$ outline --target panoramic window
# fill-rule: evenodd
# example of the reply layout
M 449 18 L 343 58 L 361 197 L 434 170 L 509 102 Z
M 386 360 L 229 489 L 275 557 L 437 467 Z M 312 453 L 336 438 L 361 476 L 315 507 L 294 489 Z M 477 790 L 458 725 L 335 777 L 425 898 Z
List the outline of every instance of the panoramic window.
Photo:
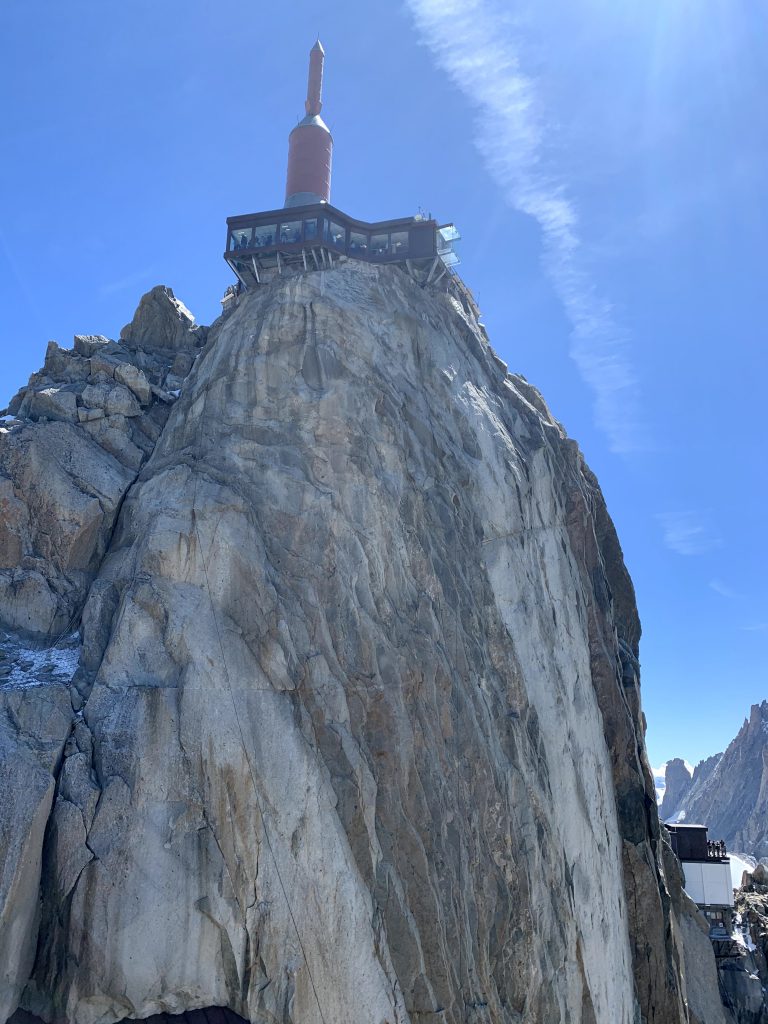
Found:
M 289 243 L 301 241 L 301 221 L 283 222 L 280 227 L 280 242 Z
M 337 223 L 330 221 L 325 223 L 325 237 L 331 244 L 339 248 L 345 248 L 345 243 L 346 229 Z
M 371 253 L 374 255 L 381 255 L 386 254 L 388 250 L 389 238 L 387 234 L 384 233 L 380 234 L 375 234 L 371 236 Z
M 318 238 L 318 223 L 317 218 L 312 218 L 304 220 L 304 236 L 306 240 L 310 241 Z
M 230 242 L 230 250 L 233 251 L 237 249 L 249 248 L 251 243 L 251 228 L 246 229 L 236 229 L 232 231 Z
M 409 239 L 408 232 L 405 231 L 391 232 L 391 252 L 396 255 L 405 253 L 408 249 L 408 243 Z
M 273 224 L 271 225 L 262 225 L 254 228 L 254 246 L 266 246 L 274 244 L 277 230 L 277 226 Z
M 368 249 L 368 239 L 366 233 L 355 231 L 351 231 L 350 234 L 349 251 L 365 253 Z

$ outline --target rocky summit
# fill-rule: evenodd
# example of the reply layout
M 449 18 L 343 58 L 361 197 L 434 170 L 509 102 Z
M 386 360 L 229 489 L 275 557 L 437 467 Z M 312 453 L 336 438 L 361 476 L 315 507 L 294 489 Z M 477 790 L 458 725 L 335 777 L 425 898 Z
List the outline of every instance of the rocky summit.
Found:
M 119 340 L 78 336 L 71 350 L 49 345 L 43 370 L 12 400 L 0 430 L 0 851 L 0 1020 L 101 1024 L 151 1017 L 289 1024 L 723 1024 L 712 951 L 660 829 L 643 739 L 638 657 L 640 629 L 632 587 L 598 484 L 537 391 L 496 357 L 460 281 L 422 288 L 400 268 L 352 263 L 278 279 L 243 294 L 210 329 L 200 328 L 167 288 L 150 291 Z

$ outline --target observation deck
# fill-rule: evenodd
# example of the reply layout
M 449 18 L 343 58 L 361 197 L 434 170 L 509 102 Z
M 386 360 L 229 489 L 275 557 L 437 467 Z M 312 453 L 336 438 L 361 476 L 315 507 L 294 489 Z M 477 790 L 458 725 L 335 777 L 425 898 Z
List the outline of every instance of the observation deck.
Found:
M 439 225 L 436 220 L 422 215 L 370 223 L 354 219 L 326 202 L 295 206 L 227 218 L 228 233 L 225 259 L 246 290 L 283 273 L 331 268 L 342 257 L 377 263 L 402 264 L 408 273 L 422 283 L 436 283 L 460 261 L 452 245 L 461 237 L 453 224 Z

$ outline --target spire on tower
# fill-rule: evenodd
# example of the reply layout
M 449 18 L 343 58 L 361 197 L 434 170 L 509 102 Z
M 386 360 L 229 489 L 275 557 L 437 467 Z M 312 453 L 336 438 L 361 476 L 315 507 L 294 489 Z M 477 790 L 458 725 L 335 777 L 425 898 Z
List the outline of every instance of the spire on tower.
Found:
M 305 105 L 305 109 L 308 116 L 315 116 L 319 114 L 322 108 L 322 102 L 321 98 L 324 58 L 324 50 L 318 38 L 310 52 L 307 97 Z
M 285 205 L 289 207 L 330 201 L 331 166 L 333 141 L 330 132 L 320 116 L 324 59 L 324 50 L 318 37 L 310 51 L 306 106 L 306 115 L 290 133 Z

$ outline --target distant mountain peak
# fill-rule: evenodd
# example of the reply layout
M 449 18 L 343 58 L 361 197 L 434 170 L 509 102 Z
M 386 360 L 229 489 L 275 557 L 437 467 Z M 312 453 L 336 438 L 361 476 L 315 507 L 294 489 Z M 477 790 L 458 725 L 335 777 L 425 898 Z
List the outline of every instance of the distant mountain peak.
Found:
M 749 715 L 724 753 L 716 754 L 698 763 L 686 784 L 684 763 L 678 758 L 666 764 L 664 796 L 659 811 L 662 821 L 697 820 L 707 825 L 711 838 L 724 839 L 728 849 L 758 858 L 768 856 L 768 700 L 751 706 Z

